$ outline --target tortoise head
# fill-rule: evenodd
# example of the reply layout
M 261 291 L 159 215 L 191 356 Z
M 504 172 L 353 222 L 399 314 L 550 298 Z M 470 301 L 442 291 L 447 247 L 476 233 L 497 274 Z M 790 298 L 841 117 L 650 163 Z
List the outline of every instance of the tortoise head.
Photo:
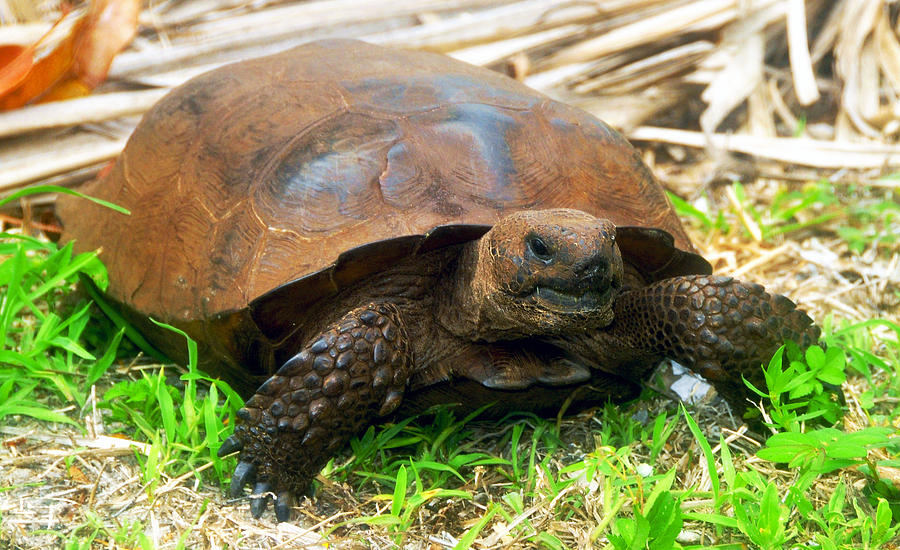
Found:
M 481 338 L 488 339 L 558 333 L 565 330 L 601 327 L 609 324 L 613 317 L 612 306 L 623 279 L 623 261 L 615 240 L 616 228 L 610 221 L 599 219 L 581 211 L 568 209 L 517 212 L 502 219 L 483 236 L 474 248 L 475 256 L 470 298 L 479 311 L 478 331 Z

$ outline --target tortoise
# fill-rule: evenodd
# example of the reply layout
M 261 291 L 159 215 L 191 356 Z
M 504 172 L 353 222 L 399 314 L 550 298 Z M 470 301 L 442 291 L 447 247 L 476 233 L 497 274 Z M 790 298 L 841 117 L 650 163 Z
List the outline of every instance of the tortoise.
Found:
M 129 217 L 68 197 L 59 197 L 58 210 L 65 235 L 80 250 L 100 248 L 109 273 L 108 295 L 155 346 L 174 359 L 184 361 L 184 338 L 150 324 L 148 316 L 181 328 L 199 343 L 203 368 L 236 384 L 247 399 L 234 432 L 218 449 L 220 456 L 240 451 L 229 492 L 237 498 L 252 483 L 251 513 L 259 518 L 274 492 L 276 518 L 287 521 L 294 498 L 354 433 L 393 411 L 416 411 L 435 403 L 458 402 L 470 409 L 495 401 L 495 415 L 511 410 L 556 411 L 569 398 L 579 407 L 632 398 L 644 377 L 666 356 L 706 375 L 726 398 L 741 407 L 743 376 L 759 380 L 759 367 L 786 338 L 806 347 L 817 339 L 820 329 L 786 297 L 767 293 L 760 285 L 712 275 L 711 265 L 697 254 L 659 184 L 626 139 L 585 112 L 553 100 L 505 76 L 437 54 L 390 49 L 350 40 L 327 40 L 213 70 L 175 89 L 145 115 L 110 172 L 83 190 L 132 210 Z

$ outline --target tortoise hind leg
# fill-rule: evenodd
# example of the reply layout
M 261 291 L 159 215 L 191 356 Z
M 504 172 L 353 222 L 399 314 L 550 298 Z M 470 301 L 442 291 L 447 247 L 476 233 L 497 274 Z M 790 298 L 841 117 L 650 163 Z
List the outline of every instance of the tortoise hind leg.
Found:
M 744 411 L 746 391 L 742 376 L 758 385 L 762 383 L 761 364 L 766 363 L 785 340 L 792 340 L 804 349 L 817 341 L 820 331 L 809 316 L 785 296 L 768 294 L 759 284 L 739 282 L 729 277 L 699 276 L 695 275 L 670 278 L 623 294 L 616 301 L 614 322 L 610 329 L 612 335 L 624 346 L 648 355 L 672 358 L 696 370 L 714 384 L 719 392 L 738 410 Z
M 399 406 L 409 375 L 412 360 L 400 313 L 394 305 L 373 303 L 353 310 L 316 337 L 263 384 L 238 413 L 240 423 L 219 450 L 219 457 L 240 450 L 239 462 L 232 479 L 230 492 L 233 497 L 241 496 L 244 485 L 255 482 L 251 510 L 254 517 L 260 517 L 266 506 L 268 493 L 276 492 L 276 514 L 279 521 L 288 521 L 293 495 L 305 492 L 311 480 L 335 451 L 342 447 L 350 437 L 378 416 L 388 414 Z
M 523 390 L 538 384 L 550 386 L 563 386 L 583 383 L 591 378 L 591 372 L 589 368 L 565 357 L 559 350 L 538 343 L 517 341 L 512 343 L 473 344 L 468 351 L 460 356 L 454 369 L 455 374 L 477 382 L 491 390 Z

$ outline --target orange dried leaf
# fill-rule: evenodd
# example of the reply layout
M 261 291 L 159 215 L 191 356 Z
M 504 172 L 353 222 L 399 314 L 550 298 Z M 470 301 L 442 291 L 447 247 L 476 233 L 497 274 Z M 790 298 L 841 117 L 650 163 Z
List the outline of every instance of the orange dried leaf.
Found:
M 0 47 L 0 111 L 18 108 L 30 102 L 44 102 L 83 96 L 104 81 L 114 57 L 131 42 L 136 33 L 138 16 L 140 9 L 140 0 L 92 0 L 87 14 L 73 26 L 72 31 L 49 53 L 34 64 L 33 53 L 36 45 L 31 47 L 29 57 L 18 56 L 12 57 L 12 49 L 8 55 L 13 65 L 8 67 L 3 65 L 3 47 Z M 30 65 L 25 67 L 26 60 Z
M 26 78 L 34 63 L 34 48 L 17 45 L 4 45 L 0 47 L 0 95 L 4 94 L 18 85 Z
M 89 483 L 89 480 L 82 470 L 74 465 L 69 466 L 67 471 L 69 478 L 78 483 L 84 484 Z
M 37 61 L 19 86 L 0 97 L 0 110 L 8 110 L 18 108 L 39 97 L 43 94 L 68 73 L 72 66 L 74 58 L 77 33 L 83 22 L 79 22 L 74 28 L 73 32 L 68 36 L 49 54 Z
M 4 441 L 2 445 L 9 448 L 16 447 L 24 444 L 28 440 L 24 437 L 17 438 L 11 439 Z
M 0 111 L 18 107 L 25 104 L 33 97 L 42 93 L 41 83 L 29 87 L 27 83 L 36 71 L 40 72 L 46 69 L 46 65 L 42 66 L 40 60 L 36 65 L 34 59 L 35 53 L 39 45 L 45 41 L 63 21 L 65 13 L 68 13 L 68 9 L 64 9 L 64 15 L 35 43 L 28 47 L 17 45 L 10 45 L 0 46 L 0 50 L 5 51 L 8 60 L 8 64 L 0 62 L 0 96 Z M 42 78 L 40 82 L 46 82 L 48 78 Z M 14 98 L 7 97 L 14 94 Z M 61 73 L 56 78 L 62 77 Z M 20 92 L 20 88 L 26 88 Z
M 42 94 L 38 102 L 42 103 L 69 99 L 86 96 L 90 94 L 92 88 L 82 81 L 75 78 L 66 78 L 53 85 L 49 90 Z

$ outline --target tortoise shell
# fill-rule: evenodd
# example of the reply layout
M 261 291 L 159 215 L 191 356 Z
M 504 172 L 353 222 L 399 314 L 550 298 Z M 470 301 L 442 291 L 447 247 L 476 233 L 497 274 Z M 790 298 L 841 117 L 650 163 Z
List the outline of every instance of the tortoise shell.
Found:
M 618 234 L 624 258 L 645 272 L 659 272 L 659 277 L 709 271 L 708 263 L 690 252 L 693 247 L 662 191 L 634 149 L 619 134 L 585 112 L 550 99 L 507 77 L 436 54 L 388 49 L 348 39 L 315 42 L 272 56 L 232 64 L 197 77 L 170 93 L 145 115 L 110 173 L 82 190 L 130 209 L 130 217 L 71 197 L 60 197 L 58 210 L 65 229 L 64 239 L 77 239 L 77 249 L 105 248 L 101 256 L 109 269 L 109 296 L 145 315 L 176 324 L 206 319 L 254 304 L 267 311 L 256 319 L 276 319 L 263 331 L 275 336 L 282 318 L 278 308 L 298 308 L 418 250 L 475 239 L 506 213 L 528 209 L 575 208 L 623 226 L 654 227 L 667 233 L 624 228 Z

